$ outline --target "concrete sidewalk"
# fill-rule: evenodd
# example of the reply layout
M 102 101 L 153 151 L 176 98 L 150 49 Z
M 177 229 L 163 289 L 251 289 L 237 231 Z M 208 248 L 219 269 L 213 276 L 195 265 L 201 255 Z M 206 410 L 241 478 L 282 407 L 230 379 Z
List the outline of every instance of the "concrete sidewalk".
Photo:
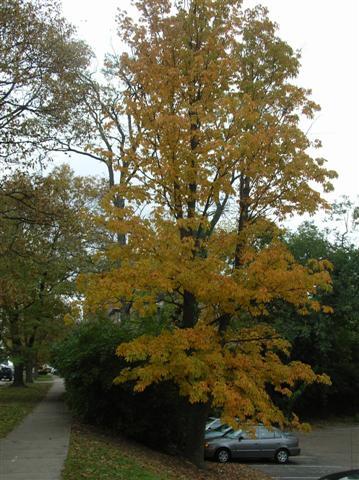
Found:
M 71 425 L 70 416 L 63 402 L 64 385 L 62 380 L 55 379 L 54 384 L 43 401 L 38 404 L 31 414 L 4 439 L 0 439 L 0 480 L 60 480 L 63 466 L 67 455 Z

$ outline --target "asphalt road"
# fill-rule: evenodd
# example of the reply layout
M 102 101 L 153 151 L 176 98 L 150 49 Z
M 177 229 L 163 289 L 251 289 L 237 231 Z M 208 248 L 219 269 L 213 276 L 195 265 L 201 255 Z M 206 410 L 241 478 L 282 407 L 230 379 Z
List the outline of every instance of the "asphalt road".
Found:
M 290 461 L 284 465 L 278 465 L 272 462 L 255 462 L 247 463 L 252 467 L 261 470 L 278 480 L 312 480 L 317 479 L 326 474 L 354 468 L 359 468 L 359 424 L 348 425 L 343 424 L 313 429 L 310 433 L 304 434 L 299 434 L 301 451 L 301 455 L 297 457 L 290 457 Z

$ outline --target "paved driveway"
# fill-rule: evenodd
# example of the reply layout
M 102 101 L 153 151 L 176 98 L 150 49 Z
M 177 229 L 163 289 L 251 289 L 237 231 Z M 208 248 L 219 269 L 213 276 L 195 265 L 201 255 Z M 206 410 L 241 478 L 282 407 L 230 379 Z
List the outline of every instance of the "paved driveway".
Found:
M 314 480 L 328 473 L 355 468 L 359 468 L 359 425 L 339 425 L 314 429 L 309 433 L 299 435 L 301 451 L 301 455 L 297 457 L 290 457 L 290 461 L 285 465 L 279 465 L 270 462 L 256 463 L 250 463 L 250 466 L 263 471 L 271 476 L 275 479 L 284 480 Z

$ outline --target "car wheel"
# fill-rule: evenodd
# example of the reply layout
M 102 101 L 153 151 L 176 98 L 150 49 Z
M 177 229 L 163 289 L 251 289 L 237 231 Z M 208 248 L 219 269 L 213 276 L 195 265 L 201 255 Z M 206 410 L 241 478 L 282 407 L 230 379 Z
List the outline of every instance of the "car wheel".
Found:
M 277 463 L 283 464 L 287 462 L 289 457 L 288 451 L 285 449 L 281 449 L 277 451 L 275 455 L 275 459 Z
M 216 453 L 216 457 L 217 461 L 221 463 L 225 463 L 229 461 L 231 456 L 229 450 L 225 448 L 220 448 Z

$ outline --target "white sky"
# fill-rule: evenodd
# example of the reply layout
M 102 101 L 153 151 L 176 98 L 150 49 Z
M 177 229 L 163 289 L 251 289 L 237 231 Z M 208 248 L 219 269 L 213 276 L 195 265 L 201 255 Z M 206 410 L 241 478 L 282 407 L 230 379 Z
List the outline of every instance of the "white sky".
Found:
M 261 0 L 261 4 L 269 8 L 270 18 L 278 23 L 280 28 L 280 36 L 294 48 L 302 50 L 302 68 L 298 83 L 302 86 L 313 90 L 313 100 L 320 104 L 322 108 L 310 130 L 310 137 L 322 139 L 323 149 L 315 154 L 328 160 L 328 167 L 337 171 L 340 177 L 335 182 L 335 193 L 330 195 L 332 199 L 344 194 L 354 197 L 359 193 L 358 185 L 359 181 L 359 0 L 282 0 Z M 121 48 L 117 38 L 115 19 L 117 7 L 128 9 L 130 0 L 102 0 L 101 2 L 85 0 L 63 0 L 63 9 L 65 17 L 78 28 L 78 36 L 87 41 L 96 54 L 100 69 L 104 53 Z M 99 174 L 103 171 L 98 163 L 85 159 L 71 163 L 78 174 Z M 244 6 L 253 6 L 260 2 L 255 0 L 244 0 Z

